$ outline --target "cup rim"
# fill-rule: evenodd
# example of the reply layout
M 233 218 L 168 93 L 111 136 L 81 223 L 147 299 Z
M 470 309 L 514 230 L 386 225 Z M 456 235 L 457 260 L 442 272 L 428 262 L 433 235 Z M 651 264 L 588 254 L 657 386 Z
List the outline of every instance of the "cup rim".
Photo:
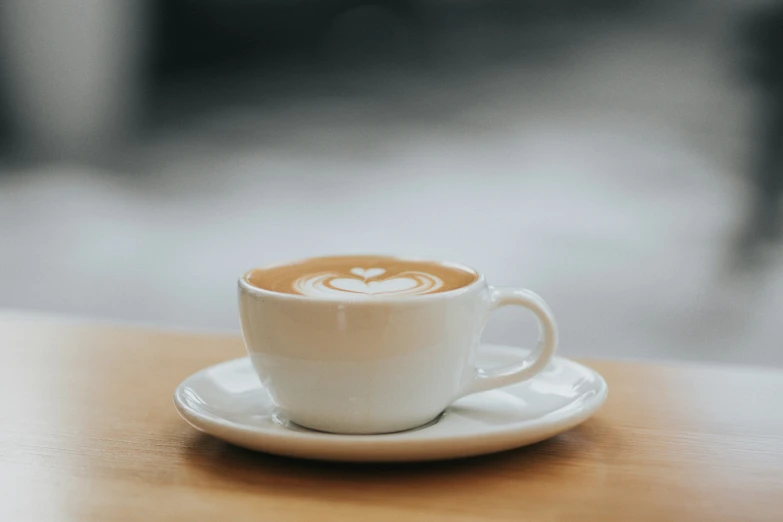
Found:
M 430 301 L 459 296 L 471 292 L 476 288 L 485 286 L 485 279 L 483 273 L 470 266 L 461 263 L 424 258 L 372 253 L 368 254 L 356 253 L 357 254 L 320 255 L 255 267 L 245 271 L 238 279 L 239 286 L 243 291 L 252 295 L 270 297 L 298 301 L 324 303 L 344 303 L 372 305 L 378 303 L 386 304 Z M 309 296 L 279 292 L 254 286 L 247 281 L 247 276 L 255 270 L 275 268 L 279 266 L 298 263 L 313 259 L 328 257 L 356 257 L 358 256 L 384 257 L 413 262 L 427 262 L 468 271 L 477 275 L 476 280 L 465 286 L 437 293 L 411 296 L 387 296 L 359 297 Z

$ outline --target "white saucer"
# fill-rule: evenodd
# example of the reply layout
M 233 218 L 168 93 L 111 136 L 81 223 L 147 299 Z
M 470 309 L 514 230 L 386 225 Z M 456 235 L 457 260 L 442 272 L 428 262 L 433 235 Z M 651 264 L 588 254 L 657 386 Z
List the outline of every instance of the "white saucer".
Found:
M 445 411 L 440 417 L 426 426 L 403 432 L 379 435 L 338 435 L 312 431 L 293 424 L 282 418 L 256 376 L 248 358 L 232 360 L 204 369 L 192 375 L 179 385 L 174 394 L 175 406 L 184 419 L 197 429 L 236 445 L 273 454 L 312 459 L 346 461 L 424 461 L 472 456 L 506 450 L 538 442 L 570 429 L 589 418 L 601 407 L 607 397 L 607 386 L 603 378 L 591 369 L 564 358 L 557 357 L 542 373 L 527 382 L 462 398 Z M 477 362 L 486 367 L 505 365 L 521 359 L 526 353 L 522 348 L 482 345 Z

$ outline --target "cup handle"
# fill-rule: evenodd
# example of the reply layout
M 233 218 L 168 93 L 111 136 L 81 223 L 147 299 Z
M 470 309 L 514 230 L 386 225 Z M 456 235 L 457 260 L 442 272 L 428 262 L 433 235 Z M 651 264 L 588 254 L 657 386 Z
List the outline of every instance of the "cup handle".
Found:
M 529 290 L 518 288 L 504 288 L 500 289 L 489 287 L 489 305 L 484 321 L 488 319 L 491 313 L 501 307 L 512 305 L 522 306 L 533 312 L 536 317 L 539 328 L 539 336 L 536 348 L 529 356 L 519 363 L 505 367 L 489 369 L 475 368 L 475 375 L 459 396 L 463 396 L 517 383 L 531 378 L 543 370 L 553 357 L 558 343 L 558 334 L 555 319 L 548 306 L 541 297 Z

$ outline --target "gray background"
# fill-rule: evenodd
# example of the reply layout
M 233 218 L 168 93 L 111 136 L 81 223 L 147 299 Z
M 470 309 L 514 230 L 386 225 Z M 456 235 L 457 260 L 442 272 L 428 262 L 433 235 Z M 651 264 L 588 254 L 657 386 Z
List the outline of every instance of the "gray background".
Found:
M 148 38 L 154 71 L 128 76 L 133 88 L 116 95 L 119 101 L 142 100 L 130 117 L 56 113 L 64 133 L 53 137 L 19 123 L 37 116 L 20 105 L 6 72 L 4 151 L 0 160 L 0 308 L 46 311 L 196 331 L 238 331 L 234 281 L 247 267 L 317 254 L 379 252 L 459 261 L 480 268 L 494 285 L 525 285 L 548 299 L 560 322 L 562 353 L 578 356 L 702 360 L 782 365 L 783 255 L 776 241 L 762 248 L 763 260 L 745 259 L 737 241 L 753 211 L 752 172 L 766 140 L 758 130 L 776 95 L 748 73 L 747 64 L 779 51 L 754 48 L 742 31 L 743 23 L 777 6 L 776 2 L 412 2 L 410 12 L 369 5 L 329 15 L 311 48 L 279 38 L 239 52 L 226 43 L 224 56 L 176 55 L 163 61 L 165 45 Z M 484 336 L 487 341 L 530 345 L 535 333 L 530 317 L 505 309 L 492 319 Z M 42 97 L 67 112 L 55 83 Z M 75 124 L 87 134 L 80 142 L 67 133 Z M 308 34 L 295 17 L 274 27 L 292 26 Z M 152 19 L 139 15 L 140 27 L 152 27 Z M 147 35 L 127 44 L 147 46 Z

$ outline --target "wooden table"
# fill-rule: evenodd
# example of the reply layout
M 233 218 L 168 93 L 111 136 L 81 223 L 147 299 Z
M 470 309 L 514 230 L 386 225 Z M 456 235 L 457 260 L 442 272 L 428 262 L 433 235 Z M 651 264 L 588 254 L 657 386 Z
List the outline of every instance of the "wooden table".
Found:
M 534 446 L 485 457 L 423 465 L 347 465 L 299 461 L 248 452 L 196 432 L 177 416 L 170 398 L 177 383 L 199 368 L 244 354 L 241 340 L 231 337 L 177 334 L 126 327 L 78 323 L 39 316 L 0 315 L 0 521 L 179 521 L 202 520 L 239 521 L 315 519 L 321 521 L 523 521 L 783 521 L 783 370 L 689 365 L 660 365 L 602 361 L 588 362 L 606 377 L 610 387 L 609 401 L 595 418 L 565 434 Z

